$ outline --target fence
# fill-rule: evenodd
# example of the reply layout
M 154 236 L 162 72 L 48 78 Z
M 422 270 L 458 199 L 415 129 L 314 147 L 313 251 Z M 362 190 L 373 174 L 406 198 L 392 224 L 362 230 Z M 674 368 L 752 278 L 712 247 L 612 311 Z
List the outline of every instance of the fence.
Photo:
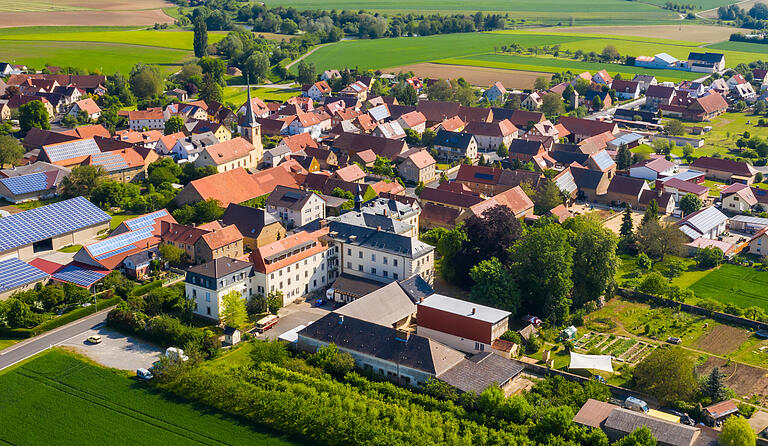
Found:
M 748 327 L 757 330 L 768 330 L 768 324 L 761 322 L 725 313 L 718 312 L 710 310 L 697 306 L 678 302 L 667 298 L 651 295 L 636 291 L 623 288 L 619 288 L 618 293 L 620 296 L 632 299 L 655 303 L 666 306 L 673 307 L 678 307 L 682 311 L 703 316 L 709 317 L 718 321 Z

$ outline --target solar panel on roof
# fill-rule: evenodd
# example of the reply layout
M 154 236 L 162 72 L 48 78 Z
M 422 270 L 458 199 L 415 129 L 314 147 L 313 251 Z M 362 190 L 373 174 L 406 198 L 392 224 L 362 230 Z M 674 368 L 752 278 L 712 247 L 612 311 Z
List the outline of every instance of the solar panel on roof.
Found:
M 7 291 L 42 280 L 49 275 L 41 270 L 16 258 L 11 258 L 0 261 L 0 291 Z
M 34 173 L 15 177 L 13 177 L 0 179 L 0 182 L 8 188 L 13 194 L 17 195 L 48 190 L 48 183 L 46 173 Z
M 94 257 L 98 260 L 103 260 L 105 259 L 121 253 L 129 251 L 135 248 L 136 248 L 136 246 L 132 244 L 131 244 L 118 249 L 113 251 L 108 252 L 105 254 L 100 255 L 96 257 Z
M 110 237 L 86 247 L 92 256 L 100 256 L 109 252 L 121 249 L 129 245 L 153 236 L 151 227 L 146 227 L 133 231 L 124 233 L 116 236 Z
M 493 175 L 491 174 L 479 173 L 475 173 L 475 177 L 480 179 L 491 180 L 493 179 Z
M 5 251 L 92 226 L 109 222 L 111 217 L 82 196 L 8 216 L 0 219 L 0 253 Z
M 139 217 L 130 220 L 126 220 L 124 223 L 129 229 L 134 230 L 149 226 L 154 225 L 156 219 L 168 215 L 168 212 L 164 209 L 159 211 L 158 211 Z
M 114 171 L 127 169 L 129 166 L 125 159 L 117 153 L 104 152 L 97 154 L 91 155 L 91 163 L 95 165 L 99 165 L 109 172 Z
M 55 162 L 68 159 L 101 153 L 100 149 L 93 139 L 83 139 L 44 147 L 44 150 L 51 162 Z
M 96 282 L 106 276 L 106 274 L 100 272 L 87 269 L 74 265 L 69 265 L 58 272 L 53 274 L 52 277 L 57 280 L 71 283 L 85 287 L 89 287 Z

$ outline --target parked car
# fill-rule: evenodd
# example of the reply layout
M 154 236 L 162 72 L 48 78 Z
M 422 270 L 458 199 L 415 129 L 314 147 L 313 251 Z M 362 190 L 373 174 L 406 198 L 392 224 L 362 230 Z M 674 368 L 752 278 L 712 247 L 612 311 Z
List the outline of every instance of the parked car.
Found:
M 625 399 L 624 403 L 624 407 L 631 410 L 646 413 L 648 413 L 649 409 L 646 402 L 637 398 L 629 396 Z
M 174 347 L 170 347 L 166 349 L 165 356 L 173 360 L 179 359 L 182 361 L 188 361 L 189 357 L 185 355 L 183 350 L 179 348 Z
M 87 341 L 92 344 L 98 344 L 102 342 L 102 337 L 99 335 L 92 335 L 87 338 Z
M 153 379 L 154 375 L 148 370 L 144 368 L 139 368 L 136 375 L 139 379 L 147 381 Z
M 681 343 L 681 339 L 676 337 L 669 337 L 667 340 L 668 343 L 677 345 Z
M 317 299 L 315 303 L 315 306 L 320 307 L 326 304 L 327 303 L 326 300 L 322 299 Z
M 522 318 L 523 322 L 525 322 L 533 325 L 537 327 L 538 327 L 542 324 L 542 320 L 537 317 L 529 315 L 527 315 Z
M 695 421 L 686 413 L 681 412 L 676 410 L 669 410 L 670 413 L 676 416 L 680 417 L 680 423 L 691 426 L 695 426 Z

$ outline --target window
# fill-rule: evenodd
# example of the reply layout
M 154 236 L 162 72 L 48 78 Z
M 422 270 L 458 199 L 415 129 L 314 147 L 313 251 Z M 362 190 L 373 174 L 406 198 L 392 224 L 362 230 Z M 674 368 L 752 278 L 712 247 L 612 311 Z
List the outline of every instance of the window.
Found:
M 396 280 L 398 280 L 399 276 L 398 273 L 393 273 L 393 278 Z
M 207 308 L 207 315 L 211 315 L 211 308 L 209 305 Z
M 349 247 L 347 250 L 347 255 L 351 255 L 351 250 Z
M 351 269 L 352 267 L 352 266 L 351 262 L 347 262 L 347 269 Z
M 383 273 L 383 277 L 388 277 L 388 271 L 384 270 Z
M 385 256 L 383 256 L 383 264 L 386 265 L 388 264 L 388 258 Z
M 396 268 L 398 265 L 398 261 L 397 259 L 393 259 L 393 264 Z
M 375 262 L 376 261 L 376 257 L 375 254 L 371 254 L 371 261 Z
M 375 276 L 376 272 L 376 268 L 373 268 L 372 266 L 371 270 L 371 274 L 374 274 Z
M 206 296 L 205 297 L 207 302 L 210 302 L 211 301 L 210 294 L 209 292 L 206 292 Z
M 362 272 L 364 271 L 364 268 L 362 264 L 358 266 L 359 271 Z
M 360 251 L 357 253 L 359 254 L 359 258 L 362 259 L 363 257 L 363 253 L 364 252 Z

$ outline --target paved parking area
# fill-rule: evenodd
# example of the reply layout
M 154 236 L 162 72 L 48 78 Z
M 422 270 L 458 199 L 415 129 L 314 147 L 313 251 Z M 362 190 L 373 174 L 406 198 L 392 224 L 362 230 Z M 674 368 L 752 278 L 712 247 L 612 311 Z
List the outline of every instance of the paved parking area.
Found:
M 71 347 L 101 365 L 114 368 L 134 371 L 139 368 L 147 368 L 159 359 L 164 349 L 142 340 L 127 336 L 102 326 L 92 329 L 68 339 L 60 344 L 62 346 Z M 90 344 L 86 339 L 94 334 L 102 335 L 102 342 L 98 344 Z
M 299 303 L 292 304 L 279 310 L 278 314 L 280 318 L 275 326 L 263 334 L 256 336 L 266 339 L 275 339 L 282 334 L 291 330 L 300 325 L 308 325 L 308 323 L 313 322 L 323 317 L 329 312 L 333 310 L 333 303 L 327 303 L 321 307 L 314 306 L 315 299 Z

